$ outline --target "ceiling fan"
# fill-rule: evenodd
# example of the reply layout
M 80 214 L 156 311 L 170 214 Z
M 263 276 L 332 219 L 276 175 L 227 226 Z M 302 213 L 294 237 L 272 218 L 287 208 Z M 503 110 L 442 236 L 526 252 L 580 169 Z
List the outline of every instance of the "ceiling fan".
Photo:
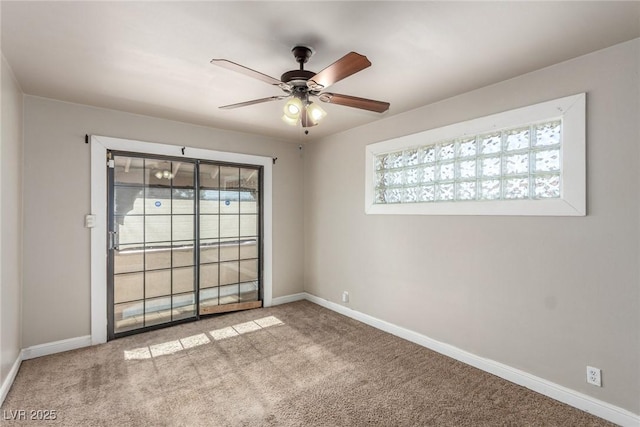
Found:
M 299 69 L 285 72 L 279 80 L 254 70 L 225 59 L 211 59 L 212 64 L 252 77 L 278 87 L 284 91 L 285 95 L 272 96 L 218 107 L 222 109 L 230 109 L 289 98 L 284 107 L 283 121 L 293 126 L 300 122 L 303 128 L 314 126 L 327 114 L 317 103 L 311 102 L 310 98 L 317 98 L 322 102 L 346 106 L 381 113 L 387 111 L 390 103 L 379 101 L 323 91 L 331 85 L 370 66 L 371 62 L 366 57 L 355 52 L 350 52 L 318 73 L 303 69 L 304 65 L 309 59 L 313 52 L 308 46 L 296 46 L 291 50 L 299 65 Z

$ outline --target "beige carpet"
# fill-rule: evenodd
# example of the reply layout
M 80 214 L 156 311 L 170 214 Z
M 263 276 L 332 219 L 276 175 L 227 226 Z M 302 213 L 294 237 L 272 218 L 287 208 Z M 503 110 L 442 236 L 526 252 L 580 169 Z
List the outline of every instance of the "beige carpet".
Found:
M 491 375 L 308 302 L 302 301 L 270 308 L 234 313 L 122 339 L 98 346 L 25 361 L 2 407 L 3 418 L 24 409 L 28 418 L 31 410 L 56 410 L 56 421 L 0 421 L 4 425 L 122 426 L 400 426 L 592 426 L 611 425 L 602 420 Z

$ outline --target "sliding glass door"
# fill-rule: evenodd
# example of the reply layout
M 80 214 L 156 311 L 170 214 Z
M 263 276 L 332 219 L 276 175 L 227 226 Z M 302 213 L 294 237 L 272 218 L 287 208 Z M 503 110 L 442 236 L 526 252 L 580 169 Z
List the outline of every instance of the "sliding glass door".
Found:
M 200 279 L 200 314 L 208 314 L 260 306 L 259 287 L 259 169 L 251 168 L 210 164 L 200 164 L 199 172 L 200 242 L 200 257 L 199 261 Z
M 261 307 L 260 266 L 260 181 L 261 171 L 260 167 L 222 164 L 192 160 L 142 156 L 130 153 L 110 152 L 109 184 L 108 333 L 109 339 L 182 321 L 195 320 L 201 315 L 257 307 Z

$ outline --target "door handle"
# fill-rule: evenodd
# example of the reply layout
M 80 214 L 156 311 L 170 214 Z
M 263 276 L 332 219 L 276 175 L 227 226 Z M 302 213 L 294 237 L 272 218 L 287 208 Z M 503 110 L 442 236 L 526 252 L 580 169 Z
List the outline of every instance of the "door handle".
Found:
M 117 232 L 113 231 L 109 231 L 108 234 L 109 234 L 108 245 L 109 250 L 118 250 L 118 239 Z

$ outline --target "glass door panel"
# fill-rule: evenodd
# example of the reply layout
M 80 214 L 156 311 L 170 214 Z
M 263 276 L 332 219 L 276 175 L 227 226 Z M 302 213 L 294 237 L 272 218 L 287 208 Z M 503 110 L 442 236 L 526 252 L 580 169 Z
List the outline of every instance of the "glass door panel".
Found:
M 133 331 L 184 319 L 196 317 L 196 267 L 194 250 L 195 244 L 195 163 L 114 154 L 112 158 L 114 165 L 110 179 L 111 212 L 110 229 L 110 285 L 111 300 L 109 333 L 111 338 Z
M 200 314 L 208 314 L 261 306 L 259 287 L 259 252 L 258 248 L 260 195 L 259 190 L 260 168 L 255 168 L 201 163 L 199 172 L 200 234 L 203 239 L 200 243 Z

